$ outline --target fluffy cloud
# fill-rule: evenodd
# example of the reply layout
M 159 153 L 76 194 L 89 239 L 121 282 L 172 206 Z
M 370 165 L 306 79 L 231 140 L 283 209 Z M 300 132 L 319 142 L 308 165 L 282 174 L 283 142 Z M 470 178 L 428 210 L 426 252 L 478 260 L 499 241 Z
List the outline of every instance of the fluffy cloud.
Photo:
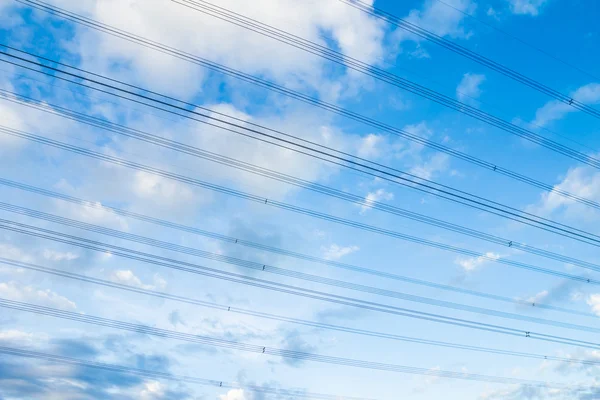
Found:
M 226 394 L 219 395 L 219 400 L 248 400 L 243 389 L 231 389 L 233 390 L 229 390 Z
M 537 16 L 547 0 L 508 0 L 510 9 L 512 13 L 520 15 L 524 15 Z
M 459 100 L 464 101 L 470 99 L 477 98 L 481 95 L 481 90 L 480 86 L 483 82 L 485 80 L 485 76 L 481 74 L 465 73 L 461 81 L 457 87 L 456 91 L 456 95 Z
M 592 308 L 592 310 L 596 315 L 600 316 L 600 294 L 593 294 L 587 297 L 586 303 Z
M 375 191 L 368 193 L 364 200 L 365 204 L 361 205 L 360 213 L 363 214 L 369 209 L 372 208 L 374 202 L 379 202 L 383 200 L 387 200 L 388 201 L 394 199 L 394 193 L 388 192 L 383 189 L 379 189 Z
M 24 286 L 16 282 L 12 281 L 0 283 L 0 296 L 17 301 L 37 303 L 52 307 L 69 310 L 73 310 L 77 308 L 76 303 L 67 298 L 56 293 L 48 289 L 45 290 L 37 289 L 31 286 Z
M 157 289 L 164 289 L 167 285 L 167 281 L 162 278 L 158 273 L 153 276 L 153 284 L 146 284 L 130 270 L 118 270 L 111 273 L 110 278 L 113 282 L 124 284 L 131 286 L 152 290 Z
M 555 100 L 554 100 L 548 102 L 536 111 L 536 115 L 534 121 L 531 123 L 541 126 L 546 126 L 551 122 L 562 118 L 568 114 L 577 111 L 575 108 L 565 103 Z M 596 83 L 590 83 L 579 88 L 570 94 L 573 99 L 586 104 L 596 104 L 600 103 L 600 84 Z
M 421 164 L 415 166 L 410 169 L 410 173 L 424 179 L 430 179 L 437 173 L 447 169 L 449 162 L 449 157 L 447 154 L 439 153 L 434 153 L 429 159 L 425 161 Z
M 479 268 L 484 264 L 493 260 L 497 260 L 501 258 L 499 254 L 491 252 L 486 252 L 485 256 L 462 258 L 457 258 L 455 261 L 456 264 L 462 267 L 464 271 L 469 272 L 473 271 Z
M 336 244 L 332 244 L 328 247 L 324 247 L 326 246 L 321 247 L 321 250 L 325 259 L 332 260 L 337 260 L 345 256 L 360 250 L 359 246 L 340 246 Z
M 71 261 L 76 259 L 80 256 L 71 252 L 61 252 L 53 250 L 47 249 L 45 249 L 42 254 L 43 256 L 46 260 L 58 262 L 63 261 Z
M 381 154 L 382 150 L 382 146 L 385 142 L 385 137 L 381 135 L 369 134 L 361 138 L 360 143 L 358 147 L 358 156 L 365 158 L 373 158 L 377 157 Z

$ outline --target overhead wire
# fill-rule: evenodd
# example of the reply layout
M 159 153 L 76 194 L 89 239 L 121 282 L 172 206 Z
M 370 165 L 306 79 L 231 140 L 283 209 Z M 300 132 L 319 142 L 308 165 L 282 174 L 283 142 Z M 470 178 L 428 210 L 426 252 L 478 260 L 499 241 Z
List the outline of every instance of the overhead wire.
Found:
M 139 140 L 199 158 L 204 159 L 282 182 L 365 207 L 372 208 L 384 212 L 486 241 L 520 250 L 529 253 L 593 270 L 600 271 L 600 265 L 587 262 L 522 243 L 517 241 L 496 236 L 404 209 L 377 201 L 365 199 L 364 197 L 282 173 L 218 154 L 193 146 L 151 134 L 147 132 L 131 128 L 71 110 L 46 102 L 40 101 L 0 89 L 0 98 L 57 115 L 91 126 Z
M 268 143 L 336 165 L 416 190 L 506 218 L 592 245 L 600 246 L 600 236 L 524 211 L 426 179 L 345 153 L 320 144 L 267 128 L 267 130 L 280 133 L 288 137 L 308 144 L 302 144 L 251 128 L 206 114 L 174 105 L 170 103 L 116 87 L 41 64 L 8 53 L 0 52 L 2 54 L 63 73 L 72 76 L 105 86 L 185 112 L 184 114 L 123 96 L 64 78 L 57 77 L 64 80 L 141 104 L 177 115 L 227 131 Z M 190 113 L 219 123 L 213 123 L 188 115 Z M 348 156 L 377 166 L 367 165 L 342 156 Z M 252 135 L 257 134 L 269 139 L 258 138 Z M 340 156 L 326 152 L 331 151 L 344 155 Z M 268 139 L 280 141 L 286 144 L 275 143 Z M 236 129 L 226 127 L 220 124 L 228 125 Z M 247 133 L 235 130 L 240 128 Z M 320 148 L 315 149 L 312 145 Z
M 0 219 L 0 229 L 52 241 L 79 247 L 105 254 L 109 253 L 114 256 L 118 256 L 150 264 L 182 271 L 208 277 L 298 296 L 323 301 L 399 316 L 469 328 L 517 337 L 522 337 L 549 342 L 593 349 L 600 349 L 600 343 L 593 342 L 508 327 L 426 312 L 379 303 L 295 286 L 213 268 L 207 267 L 197 264 L 151 254 L 72 235 L 66 234 L 13 221 Z
M 343 269 L 375 276 L 448 291 L 509 303 L 521 306 L 535 307 L 570 314 L 597 318 L 596 314 L 556 306 L 549 304 L 512 298 L 473 290 L 409 277 L 373 269 L 362 267 L 327 259 L 316 257 L 290 250 L 275 247 L 226 235 L 172 222 L 142 214 L 109 206 L 96 201 L 85 200 L 60 193 L 51 191 L 22 183 L 0 178 L 0 185 L 25 191 L 72 203 L 77 205 L 107 212 L 173 229 L 222 241 L 226 243 L 244 246 L 264 251 Z
M 36 135 L 29 134 L 0 126 L 0 132 L 34 141 L 34 142 L 69 151 L 121 166 L 150 173 L 159 176 L 206 189 L 212 190 L 216 192 L 298 213 L 320 219 L 395 238 L 476 258 L 483 260 L 495 262 L 568 279 L 580 282 L 585 282 L 596 285 L 600 282 L 594 279 L 584 277 L 547 269 L 532 265 L 505 259 L 443 243 L 416 237 L 398 232 L 342 218 L 275 200 L 210 183 L 130 161 L 105 154 L 95 152 Z
M 493 354 L 536 359 L 587 365 L 600 365 L 600 361 L 585 359 L 581 359 L 515 351 L 454 343 L 400 335 L 383 332 L 360 329 L 314 321 L 300 319 L 226 305 L 214 303 L 183 296 L 137 287 L 77 274 L 70 272 L 15 260 L 0 257 L 0 263 L 22 269 L 39 272 L 74 280 L 117 289 L 130 292 L 183 303 L 215 309 L 220 311 L 306 326 L 318 329 L 323 329 L 349 333 L 364 336 L 413 343 Z
M 222 381 L 175 374 L 153 370 L 149 370 L 105 363 L 46 353 L 26 349 L 4 346 L 0 346 L 0 354 L 25 358 L 48 361 L 48 362 L 62 364 L 107 371 L 140 377 L 189 383 L 226 389 L 243 389 L 250 392 L 275 395 L 280 396 L 289 396 L 325 400 L 374 400 L 368 398 L 315 393 L 302 390 L 296 390 L 254 385 L 243 383 Z
M 0 210 L 6 211 L 87 231 L 142 244 L 179 253 L 229 264 L 252 270 L 278 275 L 340 288 L 439 307 L 446 308 L 508 319 L 523 321 L 575 330 L 600 333 L 600 328 L 593 327 L 519 314 L 512 313 L 432 298 L 405 293 L 394 290 L 388 290 L 377 287 L 349 282 L 306 273 L 262 263 L 193 248 L 121 231 L 54 215 L 6 203 L 0 202 Z M 57 235 L 56 231 L 51 233 Z
M 508 67 L 441 36 L 412 22 L 401 18 L 379 8 L 360 0 L 337 0 L 342 3 L 352 7 L 365 13 L 411 33 L 417 36 L 464 57 L 501 74 L 517 82 L 527 86 L 556 100 L 596 118 L 600 118 L 600 111 L 576 99 L 569 95 L 566 95 L 550 87 L 524 75 Z M 181 0 L 194 4 L 198 3 L 207 4 L 221 10 L 226 9 L 201 0 Z
M 375 66 L 371 65 L 327 47 L 229 10 L 201 0 L 196 1 L 188 0 L 170 0 L 173 2 L 205 14 L 278 41 L 346 67 L 428 99 L 434 102 L 499 128 L 507 132 L 594 167 L 600 169 L 600 160 L 573 149 L 498 117 L 450 97 Z M 590 107 L 582 105 L 583 108 L 600 116 L 600 112 Z M 576 104 L 576 99 L 568 98 L 567 103 Z
M 40 10 L 55 14 L 72 21 L 108 34 L 204 67 L 209 69 L 265 88 L 295 99 L 374 127 L 434 149 L 474 164 L 486 169 L 534 186 L 597 208 L 597 203 L 565 191 L 558 187 L 546 184 L 500 166 L 495 163 L 491 163 L 411 133 L 359 114 L 342 108 L 338 106 L 281 86 L 276 84 L 191 54 L 113 27 L 57 7 L 53 7 L 43 2 L 33 2 L 29 0 L 14 0 Z M 120 82 L 130 87 L 140 89 L 139 87 Z M 58 65 L 66 65 L 59 62 L 51 60 Z M 9 46 L 1 45 L 14 50 L 19 50 Z M 184 104 L 178 99 L 169 98 Z M 37 58 L 49 60 L 49 59 L 39 56 Z M 75 70 L 82 70 L 71 66 Z M 106 78 L 114 82 L 117 80 Z

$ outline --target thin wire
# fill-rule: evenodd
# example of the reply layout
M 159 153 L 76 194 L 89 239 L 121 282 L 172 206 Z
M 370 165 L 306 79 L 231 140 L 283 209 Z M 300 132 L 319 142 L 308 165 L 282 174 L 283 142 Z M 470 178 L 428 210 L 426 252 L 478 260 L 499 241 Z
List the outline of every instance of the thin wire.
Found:
M 8 220 L 0 220 L 0 229 L 62 243 L 130 259 L 150 264 L 182 271 L 213 278 L 260 288 L 322 301 L 400 316 L 441 323 L 518 337 L 523 337 L 555 343 L 595 349 L 600 349 L 600 344 L 592 342 L 512 328 L 420 311 L 318 291 L 221 270 L 173 259 L 96 241 L 76 236 L 68 235 Z
M 413 302 L 502 318 L 523 321 L 575 330 L 600 333 L 599 328 L 511 313 L 420 296 L 334 279 L 301 272 L 261 263 L 201 250 L 176 244 L 82 222 L 22 207 L 0 202 L 0 210 L 6 211 L 63 225 L 116 238 L 143 244 L 156 248 L 160 248 L 179 253 L 221 262 L 249 269 L 321 284 L 346 289 Z
M 2 54 L 86 80 L 139 97 L 186 112 L 183 114 L 137 100 L 73 81 L 68 81 L 80 85 L 154 108 L 171 113 L 221 129 L 275 145 L 284 148 L 318 159 L 391 182 L 455 202 L 462 204 L 513 220 L 586 243 L 598 246 L 600 245 L 600 236 L 575 228 L 511 207 L 438 183 L 389 167 L 381 166 L 392 171 L 397 171 L 404 176 L 393 173 L 339 156 L 333 155 L 325 151 L 312 148 L 308 145 L 303 145 L 234 123 L 158 100 L 83 77 L 79 76 L 12 55 L 0 52 Z M 279 144 L 215 124 L 204 121 L 186 114 L 189 113 L 249 132 L 280 141 L 290 145 L 299 147 L 304 150 L 295 149 L 288 146 Z M 380 164 L 363 159 L 295 136 L 276 131 L 284 135 L 309 144 L 379 166 Z M 418 181 L 406 177 L 406 175 L 420 180 Z M 322 157 L 321 155 L 332 158 L 336 161 Z M 318 154 L 307 153 L 304 149 Z M 357 168 L 356 166 L 367 169 L 368 171 Z M 66 78 L 56 77 L 65 80 Z
M 122 290 L 145 295 L 209 308 L 217 310 L 272 320 L 302 325 L 320 329 L 324 329 L 349 333 L 371 337 L 414 343 L 486 353 L 555 361 L 587 365 L 600 365 L 600 361 L 579 359 L 513 351 L 494 348 L 481 347 L 448 342 L 430 340 L 375 331 L 358 329 L 349 327 L 293 318 L 284 316 L 260 312 L 255 310 L 244 309 L 233 306 L 218 304 L 195 299 L 183 296 L 178 296 L 162 292 L 131 286 L 78 274 L 0 257 L 0 263 L 18 268 L 49 274 L 79 281 Z
M 428 287 L 460 293 L 514 304 L 540 308 L 576 315 L 597 318 L 597 314 L 559 307 L 547 304 L 516 299 L 457 287 L 408 277 L 330 260 L 316 257 L 296 252 L 262 244 L 246 240 L 175 223 L 141 214 L 117 208 L 104 205 L 99 202 L 84 200 L 78 198 L 28 185 L 0 178 L 0 184 L 9 187 L 22 190 L 76 204 L 80 206 L 91 208 L 142 221 L 226 242 L 232 244 L 237 244 L 277 254 L 296 258 L 347 270 Z
M 494 164 L 450 148 L 378 121 L 295 91 L 207 60 L 132 34 L 73 13 L 69 13 L 62 9 L 58 8 L 36 6 L 29 4 L 33 8 L 59 15 L 72 21 L 108 34 L 201 66 L 209 69 L 265 88 L 295 99 L 374 127 L 403 138 L 413 141 L 474 164 L 486 169 L 555 193 L 585 204 L 591 200 L 574 195 L 556 187 L 532 179 Z M 59 62 L 38 56 L 38 58 L 54 62 L 58 65 L 66 65 Z M 563 136 L 546 128 L 540 127 L 553 134 L 563 137 Z M 133 85 L 120 82 L 129 87 L 142 89 Z M 75 70 L 81 70 L 75 67 L 69 67 Z M 4 47 L 19 51 L 9 46 Z M 181 101 L 170 97 L 171 100 Z M 104 78 L 114 82 L 116 80 Z
M 314 183 L 298 178 L 214 153 L 192 146 L 104 120 L 66 109 L 56 105 L 27 98 L 11 93 L 15 98 L 5 97 L 6 100 L 12 101 L 73 120 L 88 125 L 183 153 L 255 174 L 332 197 L 409 219 L 497 244 L 521 250 L 529 253 L 594 270 L 600 271 L 600 265 L 586 262 L 514 241 L 461 226 L 372 200 L 367 200 L 363 197 L 335 189 L 331 187 Z M 4 94 L 0 89 L 0 98 Z
M 11 347 L 0 346 L 0 353 L 7 355 L 37 359 L 43 360 L 55 363 L 74 365 L 88 368 L 105 370 L 130 375 L 156 379 L 168 380 L 211 386 L 228 389 L 236 389 L 240 388 L 252 392 L 270 394 L 281 396 L 289 396 L 327 400 L 373 400 L 373 399 L 358 397 L 313 393 L 302 390 L 295 390 L 275 388 L 264 386 L 260 386 L 242 383 L 221 381 L 174 374 L 163 372 L 141 369 L 91 361 L 86 361 L 75 358 L 56 355 Z
M 364 230 L 403 240 L 465 255 L 488 261 L 492 261 L 525 269 L 577 281 L 596 284 L 600 282 L 586 277 L 573 275 L 542 268 L 528 264 L 491 256 L 486 254 L 404 234 L 399 232 L 393 231 L 322 213 L 312 210 L 295 206 L 290 204 L 247 193 L 196 179 L 180 175 L 152 167 L 84 149 L 35 135 L 27 134 L 0 127 L 0 131 L 14 136 L 31 140 L 35 142 L 59 148 L 121 166 L 142 171 L 184 183 L 266 205 L 270 205 L 278 208 Z

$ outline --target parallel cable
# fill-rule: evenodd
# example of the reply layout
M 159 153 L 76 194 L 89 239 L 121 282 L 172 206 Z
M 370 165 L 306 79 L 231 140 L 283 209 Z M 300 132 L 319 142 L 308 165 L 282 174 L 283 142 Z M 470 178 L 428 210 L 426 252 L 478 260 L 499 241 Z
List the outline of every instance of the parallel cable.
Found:
M 409 294 L 401 292 L 324 277 L 283 268 L 275 266 L 201 250 L 139 235 L 99 226 L 22 207 L 0 202 L 0 210 L 11 212 L 29 217 L 64 225 L 99 234 L 138 243 L 179 253 L 221 262 L 257 271 L 278 275 L 340 288 L 413 302 L 502 318 L 523 321 L 575 330 L 600 333 L 600 328 L 581 325 L 512 313 L 474 306 Z M 56 232 L 51 232 L 56 236 Z
M 449 348 L 493 354 L 563 362 L 587 365 L 600 365 L 600 361 L 547 355 L 468 345 L 420 338 L 360 329 L 314 321 L 300 319 L 279 315 L 214 303 L 183 296 L 179 296 L 153 290 L 146 289 L 91 277 L 29 263 L 0 257 L 0 263 L 18 268 L 39 272 L 74 280 L 150 296 L 218 310 L 223 312 L 232 313 L 306 326 L 318 329 L 324 329 L 377 338 Z
M 267 89 L 325 110 L 404 138 L 497 173 L 570 199 L 595 208 L 599 208 L 600 204 L 580 196 L 568 192 L 555 186 L 546 184 L 492 163 L 448 147 L 398 128 L 373 119 L 335 105 L 276 84 L 208 60 L 133 34 L 57 7 L 50 6 L 46 3 L 40 2 L 33 4 L 27 0 L 15 0 L 37 9 L 58 15 L 68 20 L 142 46 L 206 68 Z M 52 61 L 58 65 L 67 65 L 44 57 L 36 56 L 47 61 Z M 165 95 L 165 97 L 180 103 L 186 103 Z M 12 46 L 0 45 L 13 50 L 20 51 Z M 142 89 L 133 85 L 119 82 L 129 87 Z M 105 78 L 116 83 L 116 79 Z M 78 67 L 69 67 L 81 71 Z M 543 128 L 552 133 L 556 133 Z
M 10 92 L 5 93 L 0 88 L 0 97 L 10 101 L 67 118 L 78 122 L 179 152 L 258 175 L 355 204 L 367 207 L 429 225 L 472 237 L 492 243 L 516 249 L 543 257 L 567 263 L 600 272 L 600 265 L 594 264 L 518 242 L 514 240 L 503 238 L 404 209 L 373 200 L 368 200 L 363 197 L 286 174 L 212 152 L 145 132 L 71 110 L 49 103 L 33 99 Z
M 105 205 L 98 202 L 86 200 L 13 181 L 0 178 L 0 184 L 8 187 L 26 191 L 90 208 L 95 209 L 177 230 L 218 240 L 232 244 L 236 244 L 264 251 L 343 269 L 375 276 L 448 291 L 524 306 L 540 308 L 570 314 L 597 318 L 597 314 L 564 308 L 548 304 L 522 300 L 512 298 L 434 282 L 423 280 L 377 270 L 312 256 L 294 251 L 270 246 L 193 227 L 184 225 Z
M 327 47 L 229 10 L 201 0 L 170 0 L 173 2 L 205 14 L 278 41 L 346 67 L 428 99 L 434 102 L 484 122 L 527 140 L 569 157 L 600 169 L 600 160 L 573 149 L 498 117 L 450 97 L 375 66 L 371 65 Z M 567 97 L 566 103 L 576 106 L 580 104 L 581 110 L 586 110 L 593 115 L 600 117 L 600 111 L 578 102 L 574 99 Z
M 257 393 L 269 394 L 279 396 L 287 396 L 326 400 L 374 400 L 368 398 L 336 395 L 315 393 L 299 390 L 277 388 L 234 382 L 221 381 L 174 374 L 152 370 L 148 370 L 105 363 L 45 353 L 24 349 L 4 346 L 0 346 L 0 354 L 47 361 L 54 363 L 72 365 L 99 370 L 109 371 L 122 374 L 155 379 L 175 381 L 227 389 L 242 389 Z
M 69 151 L 121 166 L 150 173 L 159 176 L 202 188 L 267 205 L 293 212 L 375 233 L 455 253 L 525 269 L 581 282 L 596 284 L 600 283 L 599 281 L 581 276 L 573 275 L 547 269 L 528 264 L 491 256 L 487 254 L 405 234 L 399 232 L 373 226 L 323 213 L 309 209 L 251 194 L 174 173 L 104 154 L 95 152 L 36 135 L 29 134 L 14 130 L 0 127 L 0 132 Z
M 371 176 L 377 177 L 396 184 L 426 193 L 512 220 L 589 244 L 600 246 L 600 236 L 524 211 L 423 178 L 389 167 L 353 156 L 326 146 L 277 131 L 276 132 L 308 144 L 302 144 L 235 123 L 159 100 L 84 77 L 80 76 L 22 58 L 8 53 L 0 52 L 7 56 L 73 76 L 160 104 L 186 112 L 185 115 L 165 108 L 134 99 L 63 78 L 57 77 L 70 82 L 177 115 L 227 131 L 285 148 L 317 159 Z M 286 144 L 275 143 L 267 139 L 258 138 L 252 135 L 257 134 Z M 187 114 L 192 114 L 207 119 L 213 120 L 219 123 L 211 123 Z M 376 166 L 368 165 L 343 156 L 347 156 L 367 162 Z M 236 129 L 225 127 L 220 124 L 225 124 Z M 328 150 L 342 155 L 331 154 Z M 241 129 L 245 131 L 240 133 L 237 129 Z M 315 149 L 310 145 L 320 147 Z
M 594 349 L 600 349 L 600 344 L 592 342 L 512 328 L 498 325 L 485 323 L 393 306 L 304 288 L 207 267 L 196 264 L 173 259 L 79 237 L 55 232 L 12 221 L 0 220 L 0 229 L 66 244 L 130 259 L 150 264 L 250 286 L 332 303 L 340 305 L 344 305 L 398 316 L 402 316 L 426 321 L 435 322 L 518 337 L 523 337 L 550 342 Z
M 337 0 L 343 3 L 381 20 L 411 33 L 419 37 L 427 40 L 501 74 L 517 82 L 527 86 L 550 97 L 596 118 L 600 118 L 600 111 L 552 88 L 520 73 L 491 59 L 466 48 L 433 32 L 383 10 L 373 6 L 360 0 Z M 207 3 L 201 0 L 191 1 L 191 3 Z M 216 8 L 223 9 L 212 4 L 208 3 L 212 6 Z

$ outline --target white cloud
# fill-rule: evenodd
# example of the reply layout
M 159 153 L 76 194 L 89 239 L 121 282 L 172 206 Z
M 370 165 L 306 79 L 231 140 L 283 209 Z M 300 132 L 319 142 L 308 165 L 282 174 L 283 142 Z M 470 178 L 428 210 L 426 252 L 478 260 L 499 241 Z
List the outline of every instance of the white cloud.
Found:
M 374 192 L 369 192 L 365 198 L 364 201 L 365 204 L 362 203 L 360 213 L 363 214 L 369 209 L 372 208 L 374 202 L 379 202 L 383 200 L 387 200 L 388 201 L 393 199 L 394 197 L 393 193 L 385 191 L 384 189 L 379 189 Z
M 469 272 L 473 271 L 479 268 L 484 264 L 493 260 L 497 260 L 501 258 L 499 254 L 491 252 L 486 252 L 484 256 L 473 257 L 461 258 L 457 258 L 455 261 L 456 264 L 462 267 L 464 271 Z
M 577 109 L 567 104 L 557 100 L 552 100 L 547 103 L 536 111 L 536 117 L 532 123 L 541 126 L 545 126 L 551 122 L 562 118 L 569 113 L 578 111 Z M 579 88 L 570 94 L 573 99 L 586 104 L 596 104 L 600 103 L 600 84 L 596 83 L 590 83 Z
M 157 381 L 150 381 L 145 383 L 144 381 L 143 388 L 140 392 L 140 398 L 149 400 L 162 398 L 165 394 L 165 385 Z
M 508 0 L 510 9 L 514 14 L 523 15 L 537 16 L 539 14 L 540 10 L 547 0 Z
M 361 138 L 358 149 L 358 156 L 365 158 L 375 158 L 381 155 L 382 150 L 381 147 L 384 144 L 385 140 L 384 136 L 380 135 L 373 134 L 369 134 Z
M 226 394 L 220 395 L 219 396 L 219 400 L 250 400 L 246 396 L 243 389 L 231 389 L 233 390 L 229 390 Z
M 548 290 L 543 290 L 535 295 L 528 298 L 527 301 L 527 302 L 532 303 L 538 303 L 542 301 L 547 297 L 549 293 Z
M 481 89 L 480 86 L 483 82 L 485 80 L 485 76 L 481 74 L 465 73 L 461 81 L 457 87 L 456 91 L 456 95 L 459 100 L 464 101 L 470 99 L 475 99 L 479 97 L 481 93 Z
M 424 179 L 431 179 L 435 174 L 439 172 L 447 169 L 449 162 L 449 156 L 446 154 L 440 153 L 436 153 L 430 157 L 430 159 L 424 162 L 420 165 L 416 165 L 410 169 L 410 173 Z M 459 173 L 455 170 L 451 171 L 451 175 L 455 175 Z
M 594 201 L 600 201 L 600 172 L 591 167 L 585 166 L 573 168 L 568 170 L 565 176 L 558 184 L 554 185 L 554 190 L 560 190 L 565 191 L 580 197 Z M 551 192 L 543 192 L 540 196 L 539 201 L 527 207 L 527 211 L 535 214 L 547 216 L 562 209 L 572 218 L 584 219 L 589 221 L 594 214 L 588 207 L 553 191 Z
M 404 19 L 427 30 L 431 31 L 440 36 L 448 36 L 454 38 L 467 38 L 472 34 L 465 30 L 461 23 L 466 16 L 462 13 L 449 10 L 447 5 L 434 0 L 426 0 L 421 10 L 413 9 Z M 421 58 L 425 58 L 429 56 L 425 49 L 417 45 L 424 40 L 400 28 L 398 28 L 393 35 L 396 41 L 400 44 L 405 41 L 412 41 L 417 43 L 416 55 L 414 51 L 412 55 Z M 466 13 L 471 13 L 475 11 L 476 5 L 474 1 L 470 0 L 448 0 L 447 3 L 460 10 Z
M 116 270 L 111 273 L 110 278 L 113 282 L 119 283 L 150 290 L 159 289 L 163 289 L 167 286 L 167 281 L 158 274 L 153 275 L 153 284 L 146 284 L 142 282 L 140 278 L 135 275 L 131 270 Z
M 600 316 L 600 294 L 593 294 L 587 297 L 586 303 L 592 308 L 592 313 L 593 311 L 596 315 Z
M 322 246 L 321 249 L 324 258 L 330 260 L 337 260 L 345 256 L 355 252 L 361 249 L 357 246 L 349 246 L 343 247 L 336 244 L 332 244 L 328 247 Z
M 62 261 L 71 261 L 76 259 L 79 258 L 79 255 L 69 252 L 61 252 L 53 250 L 47 249 L 45 249 L 42 254 L 44 258 L 48 260 L 57 262 Z
M 28 254 L 20 248 L 7 243 L 0 243 L 0 257 L 7 258 L 23 262 L 33 262 L 35 258 Z
M 10 282 L 0 283 L 0 296 L 6 298 L 17 301 L 39 303 L 58 308 L 70 310 L 76 309 L 76 303 L 63 296 L 61 296 L 54 292 L 48 289 L 45 290 L 37 289 L 31 286 L 24 286 L 16 282 L 12 281 Z

